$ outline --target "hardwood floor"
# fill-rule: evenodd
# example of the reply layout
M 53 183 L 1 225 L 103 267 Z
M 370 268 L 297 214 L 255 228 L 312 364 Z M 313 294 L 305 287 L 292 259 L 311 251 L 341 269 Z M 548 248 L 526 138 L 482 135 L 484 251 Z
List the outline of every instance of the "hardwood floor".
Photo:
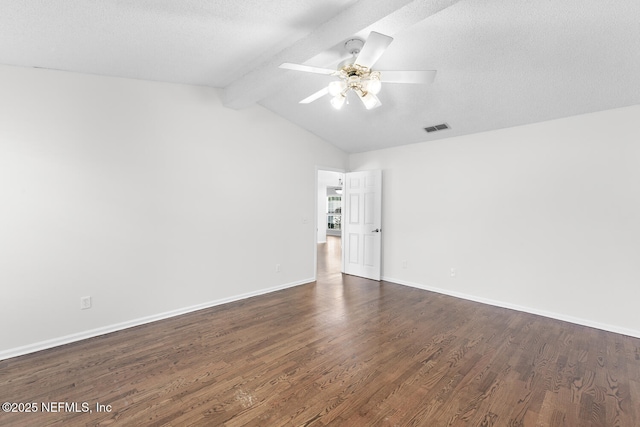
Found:
M 333 255 L 339 242 L 334 239 L 319 247 L 319 281 L 17 358 L 0 361 L 0 402 L 36 402 L 38 413 L 0 413 L 0 425 L 22 426 L 75 425 L 179 426 L 185 425 L 228 426 L 549 426 L 640 426 L 640 339 L 633 338 L 532 315 L 489 306 L 385 282 L 374 282 L 342 274 L 331 269 L 340 263 Z M 79 411 L 85 401 L 93 412 L 69 412 L 63 405 L 60 412 L 43 412 L 42 402 L 77 402 Z M 98 413 L 96 404 L 106 405 Z

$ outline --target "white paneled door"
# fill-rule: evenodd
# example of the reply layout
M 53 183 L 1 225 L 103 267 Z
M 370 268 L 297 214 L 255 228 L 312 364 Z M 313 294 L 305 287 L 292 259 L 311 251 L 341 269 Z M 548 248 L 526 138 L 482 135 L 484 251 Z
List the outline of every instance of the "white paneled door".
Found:
M 382 171 L 378 170 L 346 173 L 343 188 L 343 273 L 350 274 L 380 281 L 381 267 L 381 211 Z

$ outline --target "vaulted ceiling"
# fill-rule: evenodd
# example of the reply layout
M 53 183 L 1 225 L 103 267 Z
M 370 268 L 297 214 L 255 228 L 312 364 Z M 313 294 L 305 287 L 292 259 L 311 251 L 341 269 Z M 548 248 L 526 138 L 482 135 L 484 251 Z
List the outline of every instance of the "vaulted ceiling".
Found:
M 258 103 L 348 152 L 359 152 L 497 129 L 625 106 L 640 104 L 640 0 L 559 0 L 285 0 L 271 1 L 247 0 L 2 0 L 0 7 L 0 64 L 44 68 L 84 73 L 221 88 L 225 105 L 231 108 L 244 108 Z M 327 85 L 333 77 L 279 69 L 282 61 L 332 68 L 349 55 L 344 49 L 344 41 L 354 38 L 366 39 L 372 30 L 395 38 L 374 68 L 386 70 L 437 70 L 435 81 L 429 85 L 384 84 L 379 96 L 383 106 L 369 111 L 355 98 L 340 111 L 331 108 L 328 95 L 308 105 L 297 102 Z M 447 122 L 449 129 L 428 134 L 423 128 Z

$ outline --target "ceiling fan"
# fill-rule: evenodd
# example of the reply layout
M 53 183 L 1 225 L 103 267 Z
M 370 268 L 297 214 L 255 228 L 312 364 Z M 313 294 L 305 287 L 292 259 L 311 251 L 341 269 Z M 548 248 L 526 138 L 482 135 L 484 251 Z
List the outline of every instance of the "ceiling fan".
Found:
M 436 74 L 436 70 L 408 71 L 375 71 L 371 69 L 393 40 L 393 38 L 376 32 L 371 32 L 366 43 L 358 39 L 347 40 L 344 47 L 351 53 L 352 57 L 340 63 L 337 70 L 290 63 L 282 63 L 279 68 L 327 75 L 336 77 L 340 79 L 330 82 L 328 86 L 300 101 L 303 104 L 310 103 L 328 94 L 332 95 L 331 104 L 334 108 L 339 109 L 345 104 L 348 91 L 354 91 L 368 110 L 376 108 L 382 105 L 380 101 L 376 95 L 380 92 L 383 83 L 427 84 L 433 81 Z

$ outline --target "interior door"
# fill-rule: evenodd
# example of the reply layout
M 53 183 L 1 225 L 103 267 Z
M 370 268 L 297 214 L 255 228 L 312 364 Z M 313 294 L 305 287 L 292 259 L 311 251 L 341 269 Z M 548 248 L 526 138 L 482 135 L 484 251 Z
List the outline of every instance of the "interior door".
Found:
M 343 252 L 343 272 L 375 280 L 380 280 L 381 264 L 381 224 L 382 170 L 367 171 L 346 173 L 343 189 Z

